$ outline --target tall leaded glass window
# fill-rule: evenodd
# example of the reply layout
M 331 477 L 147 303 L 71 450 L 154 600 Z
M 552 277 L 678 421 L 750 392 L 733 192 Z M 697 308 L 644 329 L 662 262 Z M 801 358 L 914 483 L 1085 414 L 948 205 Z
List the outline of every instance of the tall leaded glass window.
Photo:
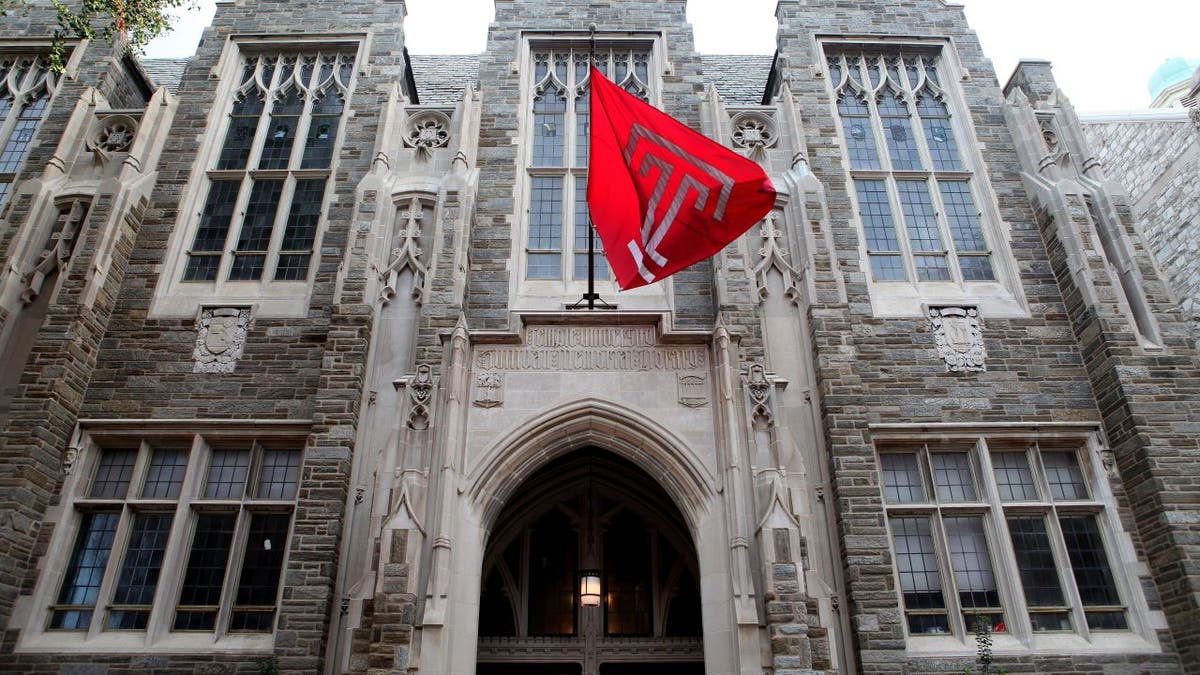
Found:
M 56 80 L 45 57 L 31 55 L 0 55 L 0 211 L 6 205 L 15 178 L 29 152 L 36 131 L 49 106 L 49 102 L 56 85 Z
M 1102 532 L 1105 507 L 1094 498 L 1093 478 L 1084 470 L 1078 444 L 974 440 L 921 444 L 898 444 L 885 448 L 878 457 L 900 597 L 909 635 L 955 635 L 967 644 L 980 621 L 998 633 L 1016 632 L 1028 639 L 1032 634 L 1070 631 L 1088 635 L 1096 631 L 1128 630 L 1127 605 L 1121 597 Z
M 300 479 L 302 452 L 294 446 L 247 443 L 214 448 L 175 441 L 160 446 L 149 443 L 101 448 L 71 505 L 78 514 L 78 527 L 45 624 L 47 630 L 81 632 L 90 638 L 116 631 L 150 633 L 265 633 L 273 629 L 293 510 Z
M 239 282 L 302 281 L 308 278 L 321 213 L 354 71 L 355 55 L 349 51 L 323 50 L 311 52 L 246 54 L 243 59 L 220 150 L 209 174 L 208 189 L 188 254 L 182 281 L 194 282 L 231 281 Z
M 954 129 L 949 99 L 940 79 L 941 56 L 931 51 L 873 51 L 860 48 L 838 48 L 827 51 L 829 71 L 859 214 L 863 225 L 872 279 L 877 282 L 956 282 L 995 281 L 991 251 L 982 224 L 973 174 L 966 168 Z
M 529 184 L 528 228 L 525 241 L 526 277 L 530 279 L 587 279 L 589 221 L 586 198 L 590 112 L 588 47 L 533 48 L 533 84 L 530 89 L 531 137 L 528 165 Z M 646 48 L 614 47 L 597 51 L 596 67 L 623 88 L 643 100 L 648 100 L 650 91 L 650 51 Z M 610 274 L 600 243 L 596 238 L 596 278 L 607 278 Z

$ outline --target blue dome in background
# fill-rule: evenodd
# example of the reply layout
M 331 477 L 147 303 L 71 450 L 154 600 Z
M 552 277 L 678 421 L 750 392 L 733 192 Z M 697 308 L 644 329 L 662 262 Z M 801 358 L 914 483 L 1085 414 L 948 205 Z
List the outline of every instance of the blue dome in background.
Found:
M 1193 74 L 1200 65 L 1200 59 L 1189 59 L 1181 57 L 1175 57 L 1167 60 L 1157 69 L 1150 79 L 1149 84 L 1150 95 L 1152 100 L 1157 99 L 1163 91 L 1182 82 L 1189 81 Z

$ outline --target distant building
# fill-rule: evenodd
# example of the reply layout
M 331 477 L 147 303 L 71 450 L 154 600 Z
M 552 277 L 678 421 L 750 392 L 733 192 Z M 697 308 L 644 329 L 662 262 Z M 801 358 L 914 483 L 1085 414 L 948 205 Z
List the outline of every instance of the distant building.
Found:
M 985 672 L 981 644 L 990 640 L 993 672 L 1187 673 L 1200 669 L 1200 385 L 1193 341 L 1166 280 L 1192 262 L 1169 231 L 1142 237 L 1134 224 L 1168 212 L 1149 196 L 1197 174 L 1173 154 L 1195 151 L 1194 127 L 1118 122 L 1113 140 L 1153 129 L 1164 138 L 1126 154 L 1077 117 L 1045 62 L 1024 61 L 1002 88 L 959 7 L 937 0 L 780 0 L 775 56 L 699 56 L 680 0 L 498 0 L 485 51 L 471 56 L 409 56 L 402 0 L 223 1 L 192 59 L 140 62 L 98 41 L 74 44 L 61 76 L 45 63 L 55 12 L 39 0 L 0 23 L 0 671 L 61 673 L 382 673 L 478 675 L 779 675 Z M 626 89 L 767 169 L 780 193 L 773 212 L 714 258 L 646 289 L 619 293 L 600 264 L 601 311 L 572 309 L 586 289 L 587 199 L 588 157 L 590 62 Z M 718 210 L 720 183 L 710 170 L 678 159 L 637 165 L 663 177 L 663 205 L 650 224 L 669 226 L 668 207 Z

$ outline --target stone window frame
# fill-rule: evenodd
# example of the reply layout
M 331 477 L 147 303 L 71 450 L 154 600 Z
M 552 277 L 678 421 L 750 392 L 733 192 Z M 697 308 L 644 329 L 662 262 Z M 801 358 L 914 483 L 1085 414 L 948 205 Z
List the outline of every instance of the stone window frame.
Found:
M 512 238 L 513 244 L 510 266 L 516 279 L 510 290 L 512 306 L 532 310 L 558 310 L 577 301 L 587 289 L 586 273 L 576 278 L 573 272 L 575 255 L 586 252 L 586 239 L 573 245 L 575 226 L 574 209 L 567 207 L 575 202 L 574 188 L 563 187 L 562 228 L 563 237 L 559 245 L 561 275 L 555 278 L 533 278 L 529 276 L 529 240 L 532 215 L 534 182 L 537 177 L 560 175 L 568 177 L 568 183 L 586 184 L 587 168 L 574 165 L 577 142 L 575 126 L 575 97 L 580 94 L 587 97 L 589 89 L 579 87 L 571 72 L 565 120 L 571 134 L 563 167 L 538 167 L 534 165 L 534 89 L 539 83 L 536 79 L 535 56 L 539 50 L 558 50 L 587 51 L 589 47 L 588 33 L 579 31 L 523 32 L 518 57 L 513 69 L 520 73 L 518 111 L 518 168 L 514 189 L 514 196 L 518 211 Z M 635 31 L 615 33 L 598 32 L 596 40 L 597 56 L 613 50 L 643 50 L 648 52 L 648 103 L 662 109 L 662 75 L 672 71 L 663 34 L 658 31 Z M 662 309 L 668 294 L 667 284 L 655 284 L 621 293 L 621 308 Z M 596 290 L 609 302 L 614 301 L 618 288 L 604 261 L 597 261 Z M 596 238 L 597 254 L 602 252 L 602 243 Z
M 322 239 L 328 227 L 328 209 L 336 200 L 339 159 L 354 112 L 353 99 L 364 64 L 367 37 L 355 34 L 324 36 L 285 36 L 233 35 L 228 38 L 212 74 L 219 82 L 198 149 L 179 203 L 180 207 L 151 307 L 151 317 L 184 318 L 195 316 L 203 304 L 256 305 L 257 313 L 265 318 L 299 318 L 307 315 L 310 295 L 320 264 Z M 300 55 L 345 54 L 354 59 L 349 82 L 332 84 L 345 98 L 328 168 L 301 168 L 304 152 L 300 133 L 311 119 L 311 97 L 306 97 L 288 167 L 276 169 L 257 168 L 266 140 L 277 86 L 271 87 L 245 168 L 226 170 L 218 167 L 232 119 L 233 106 L 244 89 L 244 57 L 281 53 Z M 277 281 L 274 276 L 297 182 L 321 178 L 326 179 L 305 279 Z M 284 181 L 274 215 L 264 270 L 258 280 L 232 280 L 229 274 L 255 183 L 266 180 Z M 185 280 L 190 256 L 213 185 L 222 180 L 241 180 L 226 236 L 216 280 Z
M 0 47 L 0 63 L 11 59 L 15 62 L 28 61 L 29 69 L 21 76 L 16 78 L 12 67 L 0 69 L 0 93 L 11 96 L 13 103 L 0 120 L 0 156 L 8 151 L 17 127 L 23 121 L 21 117 L 36 100 L 45 99 L 32 126 L 28 131 L 28 140 L 19 152 L 19 157 L 8 167 L 0 165 L 0 215 L 4 212 L 16 185 L 16 180 L 23 168 L 36 136 L 52 105 L 62 76 L 51 71 L 47 55 L 48 47 L 6 46 Z
M 889 318 L 920 316 L 923 305 L 967 303 L 979 306 L 983 315 L 994 318 L 1026 318 L 1030 316 L 1018 269 L 1009 244 L 1009 228 L 1000 215 L 998 199 L 981 152 L 971 108 L 967 105 L 961 83 L 970 77 L 959 61 L 953 40 L 937 38 L 849 38 L 817 37 L 817 51 L 827 84 L 826 90 L 846 178 L 846 190 L 860 237 L 860 258 L 864 278 L 868 285 L 874 316 Z M 914 102 L 908 101 L 908 120 L 923 166 L 910 171 L 894 170 L 880 115 L 872 96 L 868 96 L 872 138 L 879 161 L 878 169 L 852 169 L 850 153 L 838 106 L 838 84 L 829 75 L 829 58 L 843 52 L 858 50 L 874 54 L 936 55 L 937 86 L 948 109 L 950 129 L 956 141 L 962 165 L 961 170 L 945 171 L 934 166 Z M 948 260 L 957 257 L 937 180 L 941 178 L 967 182 L 975 204 L 995 279 L 990 281 L 964 281 L 960 273 L 952 272 L 950 281 L 918 281 L 912 248 L 903 223 L 905 216 L 896 179 L 922 180 L 929 187 L 929 197 Z M 883 181 L 906 275 L 904 281 L 878 281 L 874 279 L 860 201 L 855 185 L 856 179 Z
M 968 425 L 873 425 L 881 503 L 886 524 L 894 585 L 907 648 L 910 653 L 975 653 L 974 627 L 968 624 L 957 587 L 956 565 L 943 522 L 944 517 L 980 517 L 1007 630 L 992 633 L 996 652 L 1044 654 L 1066 653 L 1125 652 L 1160 653 L 1156 631 L 1166 626 L 1161 611 L 1150 611 L 1140 577 L 1149 577 L 1148 567 L 1137 558 L 1131 537 L 1123 529 L 1119 510 L 1110 483 L 1111 456 L 1098 429 L 1084 425 L 1047 425 L 1041 428 L 1010 425 L 972 428 Z M 910 610 L 905 604 L 901 565 L 897 552 L 895 520 L 929 518 L 942 597 L 951 630 L 946 633 L 913 633 L 909 626 Z M 1059 610 L 1069 613 L 1070 631 L 1034 631 L 1007 519 L 1016 516 L 1041 517 L 1048 533 L 1055 566 L 1065 602 Z M 1114 587 L 1122 602 L 1115 607 L 1083 607 L 1068 550 L 1062 535 L 1060 517 L 1083 516 L 1095 518 Z M 967 452 L 976 500 L 939 499 L 930 454 Z M 1025 452 L 1039 497 L 1020 501 L 1001 499 L 992 458 L 999 452 Z M 1049 452 L 1069 452 L 1074 454 L 1089 496 L 1085 499 L 1060 500 L 1046 492 L 1048 486 L 1042 455 Z M 925 499 L 908 502 L 889 500 L 884 456 L 916 454 Z M 1114 630 L 1088 629 L 1085 613 L 1110 611 L 1124 611 L 1127 628 Z
M 16 648 L 22 652 L 204 653 L 216 647 L 224 652 L 254 654 L 271 653 L 280 609 L 302 479 L 308 423 L 262 421 L 258 423 L 131 421 L 82 421 L 78 445 L 67 451 L 61 503 L 46 515 L 52 533 L 37 584 L 24 612 L 28 617 Z M 214 629 L 205 630 L 175 629 L 173 625 L 190 562 L 197 522 L 203 514 L 232 514 L 235 525 L 226 556 Z M 283 549 L 269 630 L 237 631 L 230 624 L 242 579 L 242 567 L 247 552 L 251 517 L 255 514 L 288 516 L 287 534 L 279 544 Z M 145 628 L 131 629 L 109 627 L 110 612 L 132 609 L 115 602 L 126 564 L 134 516 L 148 513 L 172 513 L 172 517 L 150 605 L 131 608 L 148 612 Z M 87 629 L 51 628 L 57 611 L 89 611 L 83 606 L 63 606 L 60 602 L 86 514 L 118 512 L 118 522 L 108 550 Z M 205 493 L 212 454 L 222 449 L 248 452 L 243 495 L 238 498 L 207 497 Z M 176 497 L 146 498 L 144 490 L 154 452 L 166 449 L 186 451 L 187 463 Z M 261 479 L 264 452 L 272 450 L 294 453 L 298 459 L 291 499 L 259 498 L 255 491 Z M 93 484 L 105 452 L 134 450 L 136 459 L 123 497 L 94 496 Z M 242 609 L 265 610 L 266 606 Z

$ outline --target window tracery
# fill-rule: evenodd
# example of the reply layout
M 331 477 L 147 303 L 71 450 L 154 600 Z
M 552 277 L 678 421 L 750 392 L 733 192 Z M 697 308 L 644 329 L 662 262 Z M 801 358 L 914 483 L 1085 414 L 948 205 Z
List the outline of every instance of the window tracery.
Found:
M 307 279 L 339 133 L 348 100 L 355 59 L 351 52 L 325 50 L 305 53 L 262 53 L 245 55 L 228 118 L 228 124 L 214 168 L 209 171 L 209 187 L 182 276 L 185 282 L 242 281 L 302 281 Z
M 57 79 L 50 69 L 48 59 L 38 55 L 0 55 L 0 149 L 0 211 L 6 204 L 15 178 L 29 152 L 36 131 L 49 106 L 50 99 L 57 85 Z
M 525 244 L 527 279 L 587 279 L 588 220 L 586 195 L 590 112 L 589 49 L 565 46 L 533 49 L 533 79 L 529 92 L 532 129 L 528 164 L 529 186 L 528 228 Z M 597 51 L 596 67 L 629 93 L 648 102 L 650 94 L 650 50 L 645 48 L 611 47 Z M 596 277 L 607 277 L 610 273 L 597 238 Z
M 833 87 L 856 200 L 864 232 L 871 275 L 875 282 L 955 282 L 996 281 L 992 249 L 985 233 L 974 176 L 965 163 L 952 121 L 950 104 L 939 75 L 941 56 L 931 52 L 879 51 L 848 49 L 828 53 L 828 70 Z

